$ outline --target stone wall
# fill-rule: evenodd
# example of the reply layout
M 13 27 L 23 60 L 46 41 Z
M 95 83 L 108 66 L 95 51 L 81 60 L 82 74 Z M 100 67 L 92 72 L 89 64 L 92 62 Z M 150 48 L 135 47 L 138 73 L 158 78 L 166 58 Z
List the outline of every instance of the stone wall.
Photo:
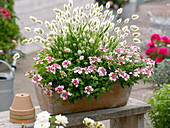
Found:
M 55 18 L 55 14 L 52 10 L 55 8 L 57 8 L 62 9 L 64 4 L 65 4 L 69 1 L 67 0 L 14 0 L 15 2 L 15 9 L 16 15 L 17 15 L 19 19 L 17 22 L 20 28 L 20 30 L 23 35 L 23 36 L 27 37 L 34 36 L 26 32 L 24 28 L 27 27 L 35 28 L 38 27 L 37 24 L 34 23 L 30 21 L 29 17 L 31 16 L 35 16 L 38 19 L 43 21 L 46 20 L 50 20 Z M 19 49 L 23 51 L 23 52 L 27 54 L 38 50 L 43 46 L 41 44 L 40 47 L 34 44 L 30 44 L 32 45 L 23 46 L 19 46 L 18 50 Z M 84 5 L 88 3 L 94 3 L 95 0 L 73 0 L 74 2 L 74 6 L 80 6 Z

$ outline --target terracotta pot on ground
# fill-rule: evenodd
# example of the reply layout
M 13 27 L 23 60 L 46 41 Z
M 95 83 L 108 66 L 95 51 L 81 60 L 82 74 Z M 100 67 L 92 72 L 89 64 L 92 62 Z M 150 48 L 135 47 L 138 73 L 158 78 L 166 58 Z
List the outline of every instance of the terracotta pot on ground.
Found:
M 93 98 L 91 102 L 90 103 L 86 97 L 82 98 L 82 100 L 79 99 L 77 103 L 71 104 L 66 100 L 67 101 L 58 101 L 56 100 L 60 97 L 59 96 L 56 92 L 54 92 L 52 97 L 48 97 L 47 95 L 44 95 L 42 89 L 35 87 L 35 89 L 39 103 L 41 109 L 47 111 L 53 115 L 60 114 L 77 112 L 93 110 L 106 108 L 123 106 L 127 104 L 130 95 L 131 89 L 132 88 L 127 86 L 125 87 L 123 89 L 119 83 L 117 83 L 111 88 L 113 92 L 114 93 L 106 92 L 104 93 L 99 95 L 98 99 L 96 102 Z
M 10 121 L 16 123 L 29 123 L 35 121 L 35 109 L 33 105 L 29 94 L 23 93 L 18 93 L 20 94 L 16 94 L 13 101 L 12 106 L 10 108 Z

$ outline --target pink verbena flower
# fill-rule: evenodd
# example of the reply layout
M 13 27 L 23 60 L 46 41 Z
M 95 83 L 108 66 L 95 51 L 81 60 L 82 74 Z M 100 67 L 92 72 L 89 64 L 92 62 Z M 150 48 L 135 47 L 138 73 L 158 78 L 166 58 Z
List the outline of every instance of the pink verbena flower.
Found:
M 37 86 L 38 87 L 42 89 L 44 88 L 42 84 L 38 83 Z
M 43 94 L 50 96 L 54 95 L 53 94 L 53 91 L 51 90 L 43 90 Z
M 35 63 L 37 64 L 43 64 L 43 62 L 44 61 L 40 60 Z
M 79 67 L 75 67 L 73 70 L 75 74 L 76 73 L 81 74 L 83 69 L 84 68 Z
M 113 60 L 112 56 L 106 56 L 105 55 L 106 59 L 111 60 Z
M 59 86 L 55 88 L 55 91 L 60 94 L 61 93 L 62 93 L 64 89 L 64 85 L 59 85 Z
M 164 56 L 168 56 L 169 54 L 169 49 L 166 47 L 161 47 L 158 51 L 158 53 Z
M 86 72 L 84 73 L 87 74 L 91 73 L 91 70 L 89 68 L 86 67 L 82 69 Z
M 90 63 L 90 64 L 94 64 L 96 62 L 101 62 L 101 58 L 99 57 L 93 56 L 95 57 L 89 57 Z
M 43 60 L 47 60 L 48 63 L 50 63 L 54 61 L 54 58 L 52 57 L 47 57 Z
M 67 76 L 67 75 L 64 71 L 60 71 L 60 74 L 62 78 L 68 77 Z
M 160 35 L 156 33 L 155 33 L 153 34 L 152 34 L 150 39 L 153 43 L 156 39 L 156 41 L 160 41 L 161 39 Z
M 41 81 L 42 79 L 42 77 L 38 74 L 36 75 L 34 75 L 32 79 L 32 82 L 36 83 Z
M 79 81 L 77 77 L 76 79 L 72 79 L 72 83 L 77 87 L 79 86 L 78 83 L 79 85 Z
M 45 68 L 48 69 L 45 71 L 53 72 L 51 73 L 55 74 L 56 68 L 52 65 L 49 66 Z
M 31 74 L 32 74 L 33 70 L 29 70 L 25 72 L 25 76 L 27 76 Z
M 62 66 L 65 68 L 68 68 L 68 65 L 71 65 L 71 61 L 67 60 L 65 60 L 62 62 Z
M 88 68 L 91 72 L 96 71 L 97 71 L 97 67 L 94 65 L 90 65 L 92 66 L 88 66 Z
M 61 94 L 60 93 L 60 97 L 64 100 L 66 100 L 68 97 L 69 96 L 73 95 L 71 93 L 66 91 L 67 90 L 63 90 Z
M 97 71 L 99 74 L 99 76 L 103 76 L 107 75 L 107 72 L 105 68 L 103 67 L 99 67 Z
M 39 60 L 41 58 L 39 57 L 33 57 L 33 60 Z
M 88 94 L 88 95 L 93 91 L 95 90 L 91 87 L 93 86 L 86 86 L 85 89 L 84 93 Z
M 109 76 L 111 81 L 116 81 L 118 78 L 117 74 L 112 72 L 109 74 Z
M 99 46 L 99 50 L 100 49 L 104 52 L 108 51 L 107 50 L 104 46 Z
M 51 66 L 53 66 L 53 67 L 61 70 L 61 66 L 58 64 L 52 63 Z

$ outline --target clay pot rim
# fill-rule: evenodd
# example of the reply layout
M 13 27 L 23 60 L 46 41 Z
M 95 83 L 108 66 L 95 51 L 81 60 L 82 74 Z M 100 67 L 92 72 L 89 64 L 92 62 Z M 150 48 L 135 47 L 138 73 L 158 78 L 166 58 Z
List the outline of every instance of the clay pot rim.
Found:
M 34 106 L 32 109 L 20 110 L 12 109 L 14 108 L 10 107 L 10 111 L 17 112 L 28 112 L 36 110 L 35 109 Z

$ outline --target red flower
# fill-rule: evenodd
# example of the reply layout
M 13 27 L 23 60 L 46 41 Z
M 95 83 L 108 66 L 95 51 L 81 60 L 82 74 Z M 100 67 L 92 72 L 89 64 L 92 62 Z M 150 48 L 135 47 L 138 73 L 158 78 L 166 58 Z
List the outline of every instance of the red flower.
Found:
M 147 44 L 148 48 L 151 48 L 155 47 L 155 43 L 151 41 L 152 42 L 150 42 Z
M 161 38 L 163 45 L 170 43 L 170 40 L 168 36 L 164 35 L 161 37 Z
M 158 53 L 163 55 L 164 56 L 168 56 L 169 54 L 169 49 L 166 47 L 161 47 L 158 51 Z
M 163 58 L 160 56 L 158 56 L 155 61 L 157 63 L 159 63 L 163 61 Z
M 158 48 L 159 47 L 154 47 L 152 48 L 148 48 L 145 52 L 146 55 L 150 55 L 148 54 L 155 52 Z
M 152 34 L 150 39 L 152 43 L 154 40 L 160 41 L 161 39 L 160 35 L 156 33 Z

